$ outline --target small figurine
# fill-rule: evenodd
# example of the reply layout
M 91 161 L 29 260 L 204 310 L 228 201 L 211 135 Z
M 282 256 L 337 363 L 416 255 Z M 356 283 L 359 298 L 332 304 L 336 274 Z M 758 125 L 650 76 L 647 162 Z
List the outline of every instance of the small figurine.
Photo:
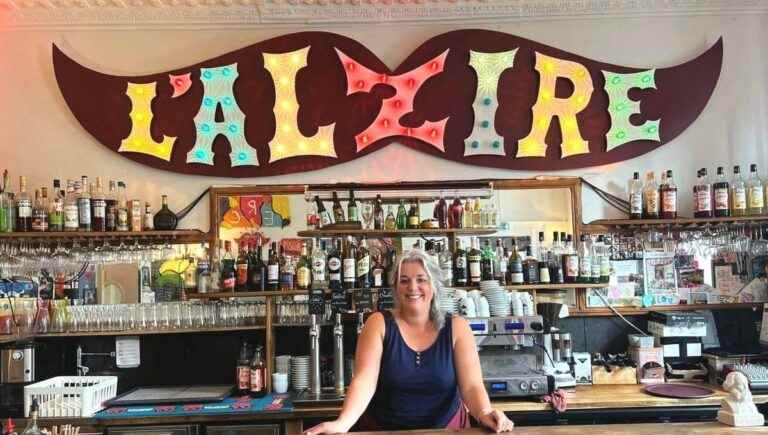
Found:
M 729 393 L 728 397 L 723 399 L 721 403 L 721 410 L 718 411 L 718 421 L 725 424 L 738 427 L 755 426 L 764 426 L 764 416 L 757 409 L 753 401 L 747 378 L 742 372 L 735 371 L 728 374 L 723 384 L 723 389 Z

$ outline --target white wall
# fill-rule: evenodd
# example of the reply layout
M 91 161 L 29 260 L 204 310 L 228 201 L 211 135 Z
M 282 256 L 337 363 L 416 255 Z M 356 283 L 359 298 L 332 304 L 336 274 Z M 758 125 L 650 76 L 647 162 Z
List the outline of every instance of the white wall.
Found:
M 15 190 L 19 173 L 28 174 L 32 186 L 49 183 L 52 178 L 74 178 L 84 174 L 126 180 L 131 197 L 142 197 L 157 205 L 161 193 L 170 195 L 171 209 L 180 209 L 210 184 L 247 184 L 476 178 L 526 178 L 539 173 L 490 169 L 451 162 L 392 145 L 355 161 L 304 174 L 250 179 L 234 179 L 181 175 L 149 168 L 121 157 L 96 142 L 71 115 L 56 86 L 51 61 L 51 44 L 56 41 L 67 54 L 86 66 L 108 73 L 127 75 L 147 74 L 195 63 L 273 36 L 308 29 L 283 26 L 242 28 L 161 29 L 92 29 L 0 31 L 0 98 L 0 167 L 9 167 Z M 763 171 L 768 167 L 768 60 L 764 46 L 768 40 L 768 14 L 725 16 L 708 15 L 541 20 L 525 22 L 494 23 L 479 27 L 508 32 L 604 62 L 641 67 L 667 67 L 693 59 L 723 35 L 726 44 L 722 76 L 708 105 L 700 117 L 676 140 L 646 155 L 622 163 L 561 173 L 585 176 L 595 183 L 621 195 L 631 171 L 673 169 L 683 192 L 689 191 L 697 168 L 757 162 Z M 458 24 L 423 24 L 350 25 L 315 28 L 344 34 L 366 45 L 393 68 L 424 40 L 444 32 L 464 27 Z M 618 215 L 588 191 L 584 198 L 584 221 Z M 205 202 L 184 220 L 182 227 L 208 228 L 207 206 Z M 682 214 L 691 214 L 691 199 L 685 193 L 681 197 Z

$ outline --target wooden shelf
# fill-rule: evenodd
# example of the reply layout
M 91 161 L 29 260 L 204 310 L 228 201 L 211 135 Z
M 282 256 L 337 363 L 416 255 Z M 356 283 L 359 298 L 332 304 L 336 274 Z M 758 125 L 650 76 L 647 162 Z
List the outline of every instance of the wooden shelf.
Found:
M 253 325 L 251 326 L 223 327 L 209 328 L 195 328 L 173 329 L 149 330 L 142 330 L 138 329 L 134 330 L 112 331 L 69 332 L 61 333 L 36 334 L 33 338 L 51 338 L 101 336 L 121 336 L 144 335 L 184 334 L 195 333 L 208 333 L 227 332 L 248 331 L 261 330 L 266 329 L 266 325 Z
M 631 230 L 639 228 L 652 227 L 673 227 L 677 228 L 692 227 L 696 227 L 702 225 L 726 223 L 768 222 L 768 215 L 761 215 L 759 216 L 729 217 L 703 218 L 652 219 L 604 219 L 592 221 L 588 224 L 585 224 L 580 227 L 582 233 L 596 233 L 620 230 Z
M 208 234 L 198 230 L 175 230 L 173 231 L 143 231 L 135 232 L 131 231 L 125 232 L 87 232 L 83 231 L 71 232 L 22 232 L 0 233 L 0 240 L 7 239 L 26 239 L 41 240 L 62 239 L 66 240 L 85 239 L 131 239 L 138 238 L 157 239 L 168 240 L 172 243 L 196 243 L 207 242 L 209 238 Z
M 705 310 L 721 310 L 744 309 L 762 309 L 763 303 L 744 303 L 710 304 L 688 304 L 664 306 L 655 306 L 646 308 L 636 307 L 616 307 L 616 310 L 623 315 L 644 315 L 651 311 L 682 311 Z M 577 317 L 600 316 L 613 316 L 615 315 L 609 308 L 587 308 L 579 310 L 572 311 L 571 316 Z
M 482 228 L 476 229 L 411 229 L 390 231 L 382 230 L 342 229 L 325 229 L 300 231 L 296 234 L 300 237 L 327 237 L 350 236 L 360 237 L 365 236 L 370 238 L 393 237 L 439 236 L 459 236 L 482 235 L 489 235 L 494 234 L 499 230 L 490 228 L 486 229 Z

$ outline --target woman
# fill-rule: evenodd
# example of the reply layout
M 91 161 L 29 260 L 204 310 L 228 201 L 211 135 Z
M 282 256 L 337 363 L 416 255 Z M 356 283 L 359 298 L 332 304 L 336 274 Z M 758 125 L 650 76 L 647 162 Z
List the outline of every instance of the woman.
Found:
M 470 426 L 465 409 L 483 425 L 496 432 L 511 431 L 514 424 L 501 412 L 491 408 L 489 398 L 482 382 L 481 367 L 474 337 L 466 320 L 459 316 L 446 316 L 440 309 L 440 272 L 433 260 L 420 250 L 411 250 L 400 257 L 396 271 L 395 299 L 396 307 L 392 312 L 377 312 L 369 317 L 358 339 L 354 375 L 338 419 L 318 425 L 306 431 L 305 435 L 315 435 L 347 432 L 363 416 L 361 423 L 368 430 L 424 429 L 429 428 L 461 428 Z

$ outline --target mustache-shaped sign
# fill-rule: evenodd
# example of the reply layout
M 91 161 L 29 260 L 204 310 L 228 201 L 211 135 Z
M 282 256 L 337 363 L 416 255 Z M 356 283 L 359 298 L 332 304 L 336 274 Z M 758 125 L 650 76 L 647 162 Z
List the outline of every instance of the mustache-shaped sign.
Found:
M 124 156 L 153 167 L 182 173 L 232 177 L 251 177 L 309 171 L 353 160 L 396 141 L 416 150 L 463 163 L 508 169 L 545 170 L 571 169 L 616 162 L 644 154 L 674 139 L 697 118 L 709 100 L 720 75 L 723 52 L 722 39 L 694 60 L 671 68 L 642 69 L 606 64 L 508 34 L 483 30 L 458 30 L 434 37 L 418 48 L 393 72 L 369 50 L 350 38 L 326 32 L 304 32 L 281 36 L 187 67 L 151 75 L 131 77 L 112 76 L 85 68 L 53 46 L 53 62 L 58 83 L 66 102 L 81 125 L 102 144 Z

